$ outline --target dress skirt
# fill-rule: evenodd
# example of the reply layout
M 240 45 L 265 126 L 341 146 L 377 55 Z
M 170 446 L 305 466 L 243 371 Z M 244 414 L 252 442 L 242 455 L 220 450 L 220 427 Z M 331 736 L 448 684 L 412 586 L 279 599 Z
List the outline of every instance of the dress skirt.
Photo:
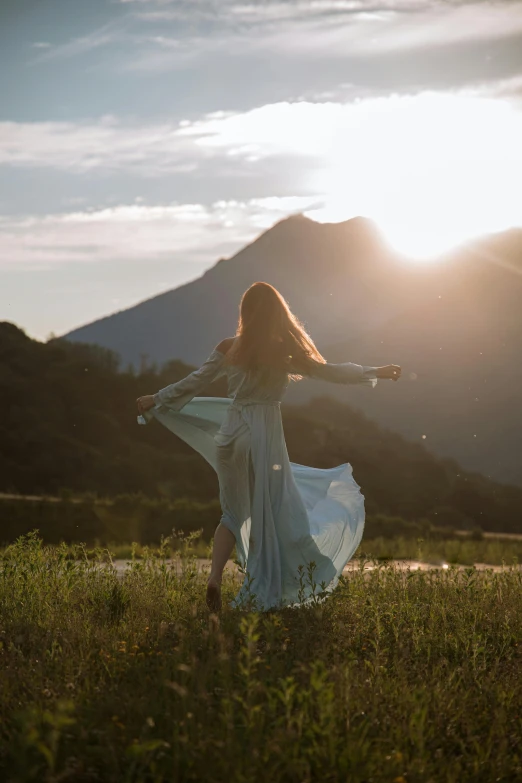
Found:
M 362 538 L 365 518 L 364 497 L 348 463 L 329 469 L 318 469 L 289 462 L 279 402 L 205 397 L 195 397 L 180 410 L 170 409 L 168 404 L 158 405 L 140 418 L 142 424 L 155 418 L 204 457 L 218 475 L 222 515 L 221 522 L 235 535 L 237 559 L 246 573 L 244 583 L 230 606 L 237 607 L 248 605 L 265 610 L 306 603 L 323 590 L 329 592 L 334 588 L 346 564 L 353 556 Z

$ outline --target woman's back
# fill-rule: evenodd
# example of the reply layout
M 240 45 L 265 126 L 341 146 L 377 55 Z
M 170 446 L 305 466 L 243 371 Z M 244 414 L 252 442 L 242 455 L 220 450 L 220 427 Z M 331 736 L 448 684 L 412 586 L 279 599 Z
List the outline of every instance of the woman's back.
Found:
M 234 338 L 229 338 L 218 345 L 215 350 L 217 361 L 221 363 L 222 372 L 227 375 L 228 385 L 228 396 L 237 400 L 281 401 L 289 384 L 289 375 L 287 370 L 279 366 L 262 365 L 254 369 L 247 369 L 240 365 L 227 363 L 224 358 L 234 343 Z

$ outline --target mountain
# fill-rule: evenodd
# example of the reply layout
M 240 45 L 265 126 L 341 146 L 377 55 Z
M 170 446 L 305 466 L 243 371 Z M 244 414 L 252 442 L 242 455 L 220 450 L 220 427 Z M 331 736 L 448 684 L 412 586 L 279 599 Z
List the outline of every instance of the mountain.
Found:
M 3 414 L 0 424 L 0 493 L 54 494 L 64 489 L 79 492 L 93 491 L 103 496 L 141 492 L 153 497 L 188 498 L 199 501 L 217 498 L 218 486 L 214 471 L 189 447 L 156 422 L 142 428 L 136 424 L 135 398 L 185 376 L 192 368 L 180 362 L 171 362 L 159 373 L 150 371 L 140 374 L 117 371 L 117 357 L 107 349 L 55 339 L 45 344 L 30 339 L 12 324 L 0 323 L 0 403 Z M 323 397 L 301 406 L 284 405 L 283 416 L 290 458 L 297 463 L 326 468 L 349 461 L 364 492 L 368 515 L 382 514 L 416 522 L 426 518 L 434 524 L 507 532 L 522 532 L 522 488 L 502 486 L 481 476 L 464 471 L 454 461 L 437 459 L 422 444 L 413 443 L 383 428 L 345 404 Z M 218 396 L 227 393 L 222 380 L 208 388 L 207 393 Z
M 143 356 L 159 364 L 173 358 L 199 365 L 218 341 L 234 332 L 240 295 L 254 280 L 266 280 L 280 289 L 330 361 L 353 361 L 363 364 L 401 363 L 405 371 L 399 384 L 380 383 L 375 390 L 329 387 L 306 381 L 290 389 L 288 401 L 305 402 L 319 392 L 349 400 L 378 422 L 420 443 L 424 434 L 432 452 L 457 459 L 466 467 L 507 483 L 522 484 L 522 414 L 518 401 L 522 392 L 522 230 L 514 230 L 470 243 L 431 262 L 421 263 L 398 255 L 386 245 L 372 221 L 360 217 L 338 224 L 320 224 L 298 215 L 281 221 L 233 257 L 222 260 L 195 281 L 69 333 L 66 339 L 97 343 L 117 351 L 124 361 L 138 367 Z
M 221 260 L 196 280 L 122 311 L 77 329 L 64 336 L 69 340 L 100 344 L 119 353 L 123 362 L 139 367 L 144 356 L 159 363 L 175 358 L 197 364 L 204 360 L 216 343 L 235 332 L 240 297 L 248 286 L 259 279 L 269 282 L 280 290 L 312 332 L 316 341 L 324 346 L 346 334 L 354 335 L 383 324 L 409 304 L 417 289 L 429 286 L 429 270 L 402 264 L 385 245 L 373 223 L 363 217 L 337 224 L 320 224 L 301 216 L 293 216 L 280 222 L 231 258 Z M 391 284 L 395 289 L 395 297 L 387 295 Z

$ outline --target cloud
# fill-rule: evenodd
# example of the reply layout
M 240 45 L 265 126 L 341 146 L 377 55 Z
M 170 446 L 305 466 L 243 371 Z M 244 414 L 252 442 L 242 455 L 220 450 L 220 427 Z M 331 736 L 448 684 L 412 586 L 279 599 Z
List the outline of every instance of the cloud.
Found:
M 109 45 L 122 38 L 123 34 L 123 28 L 119 20 L 114 20 L 89 33 L 84 36 L 74 38 L 64 43 L 52 46 L 47 43 L 33 44 L 33 46 L 43 50 L 41 54 L 31 62 L 33 65 L 52 60 L 72 58 Z
M 110 4 L 111 21 L 85 35 L 37 51 L 32 64 L 74 58 L 104 47 L 103 57 L 85 57 L 89 71 L 108 74 L 107 95 L 121 82 L 121 96 L 115 94 L 111 107 L 121 101 L 128 111 L 128 93 L 136 90 L 135 107 L 154 105 L 162 113 L 157 95 L 171 93 L 177 106 L 241 106 L 299 96 L 338 94 L 335 82 L 354 82 L 354 91 L 398 89 L 406 90 L 430 85 L 441 87 L 509 77 L 521 72 L 522 0 L 447 0 L 266 0 L 260 3 L 249 0 L 131 0 Z M 164 78 L 145 96 L 129 80 L 160 78 Z M 176 84 L 166 83 L 171 71 L 183 71 Z M 88 89 L 85 104 L 94 98 Z
M 119 0 L 123 4 L 134 7 L 141 18 L 183 21 L 213 21 L 218 20 L 224 25 L 233 25 L 240 21 L 256 24 L 275 21 L 298 20 L 304 17 L 315 18 L 331 15 L 350 15 L 392 12 L 405 13 L 423 10 L 437 3 L 426 0 L 262 0 L 193 0 Z
M 478 138 L 485 144 L 488 138 L 501 149 L 512 135 L 519 132 L 522 115 L 503 100 L 494 100 L 495 96 L 519 91 L 521 76 L 490 86 L 450 93 L 424 92 L 412 95 L 391 95 L 347 101 L 287 101 L 264 105 L 244 112 L 219 111 L 210 113 L 197 120 L 157 124 L 130 124 L 110 116 L 104 117 L 97 122 L 73 123 L 56 122 L 32 123 L 0 122 L 0 165 L 25 168 L 46 167 L 81 173 L 124 170 L 145 177 L 169 176 L 174 172 L 184 173 L 205 172 L 205 163 L 220 160 L 230 175 L 241 168 L 243 175 L 249 174 L 243 163 L 256 164 L 265 159 L 281 156 L 324 160 L 326 164 L 347 154 L 346 148 L 358 147 L 358 154 L 380 156 L 383 149 L 389 152 L 390 127 L 397 128 L 397 141 L 405 155 L 411 147 L 415 128 L 435 145 L 440 145 L 441 127 L 448 153 L 453 157 L 465 156 Z M 460 127 L 468 129 L 476 116 L 478 124 L 472 140 L 461 138 Z M 452 120 L 452 132 L 446 136 L 450 116 Z M 371 139 L 372 150 L 366 140 Z
M 188 171 L 196 164 L 187 162 L 185 155 L 191 143 L 180 138 L 178 124 L 148 125 L 125 125 L 112 117 L 103 117 L 97 123 L 47 122 L 22 123 L 10 122 L 0 122 L 0 164 L 15 167 L 41 167 L 61 169 L 75 172 L 80 174 L 95 170 L 103 171 L 123 169 L 138 171 L 145 176 L 176 171 Z
M 149 206 L 141 204 L 121 205 L 108 209 L 55 214 L 40 217 L 0 218 L 0 269 L 47 269 L 73 263 L 97 263 L 102 262 L 121 263 L 137 261 L 145 263 L 172 258 L 211 263 L 222 253 L 235 251 L 265 228 L 289 214 L 313 207 L 318 201 L 317 197 L 273 197 L 260 199 L 219 201 L 209 205 L 197 204 L 177 204 L 162 206 Z
M 477 91 L 484 96 L 501 99 L 509 99 L 512 104 L 519 103 L 522 98 L 522 73 L 511 77 L 495 81 L 489 84 L 480 84 Z
M 244 2 L 216 0 L 193 0 L 189 2 L 157 3 L 146 0 L 133 0 L 133 7 L 152 9 L 136 13 L 141 22 L 164 23 L 161 36 L 142 37 L 141 45 L 128 65 L 131 70 L 168 70 L 188 61 L 207 60 L 221 53 L 236 57 L 272 53 L 317 59 L 376 57 L 403 51 L 421 51 L 425 48 L 448 47 L 470 42 L 491 41 L 510 37 L 522 31 L 522 2 L 515 0 L 493 3 L 476 1 L 443 3 L 426 0 L 381 0 L 362 2 L 355 0 L 296 0 L 292 2 Z
M 338 103 L 312 103 L 304 102 L 270 104 L 245 112 L 213 112 L 196 121 L 183 120 L 177 123 L 151 124 L 125 124 L 112 117 L 106 117 L 95 123 L 38 122 L 34 123 L 0 122 L 0 165 L 25 168 L 39 167 L 60 169 L 82 174 L 96 171 L 102 174 L 109 171 L 126 170 L 145 177 L 170 175 L 175 172 L 188 173 L 204 168 L 205 162 L 218 159 L 225 163 L 229 176 L 242 165 L 281 154 L 289 156 L 322 154 L 322 147 L 349 107 Z
M 136 206 L 93 212 L 74 212 L 73 216 L 21 224 L 19 229 L 46 226 L 45 236 L 68 237 L 72 226 L 91 226 L 85 246 L 82 241 L 36 245 L 32 257 L 51 263 L 53 259 L 91 257 L 93 237 L 104 237 L 110 224 L 116 234 L 121 231 L 121 246 L 126 254 L 168 252 L 172 224 L 178 225 L 179 241 L 185 236 L 206 251 L 205 231 L 210 230 L 209 241 L 215 242 L 214 232 L 228 241 L 229 233 L 236 235 L 238 226 L 250 228 L 264 215 L 274 218 L 270 207 L 260 200 L 233 201 L 234 181 L 242 177 L 248 197 L 254 196 L 261 180 L 277 181 L 278 196 L 293 192 L 310 211 L 319 194 L 324 203 L 316 218 L 339 221 L 360 213 L 373 217 L 393 236 L 413 250 L 440 249 L 482 232 L 522 224 L 522 112 L 505 100 L 467 90 L 452 94 L 428 92 L 409 96 L 399 95 L 348 102 L 278 102 L 243 112 L 213 112 L 196 121 L 150 126 L 124 126 L 111 117 L 98 124 L 78 127 L 60 124 L 0 127 L 0 160 L 11 165 L 64 167 L 74 171 L 105 174 L 108 167 L 134 172 L 145 187 L 149 176 L 170 177 L 176 171 L 190 171 L 199 181 L 197 208 Z M 215 181 L 220 170 L 219 189 L 224 199 L 210 207 L 203 206 L 211 177 Z M 8 257 L 17 257 L 17 232 Z M 287 212 L 299 207 L 279 199 Z M 106 245 L 116 257 L 122 257 L 109 240 Z M 290 173 L 300 167 L 299 181 Z M 150 233 L 151 223 L 159 230 Z
M 381 16 L 373 20 L 368 20 L 366 28 L 369 37 L 366 41 L 353 31 L 348 41 L 340 35 L 341 30 L 332 28 L 326 32 L 325 42 L 329 45 L 344 45 L 350 47 L 350 51 L 372 53 L 419 49 L 426 47 L 447 47 L 452 44 L 511 37 L 522 30 L 522 4 L 516 0 L 508 2 L 490 3 L 481 2 L 459 3 L 442 3 L 425 4 L 424 8 L 419 8 L 407 18 L 401 15 Z

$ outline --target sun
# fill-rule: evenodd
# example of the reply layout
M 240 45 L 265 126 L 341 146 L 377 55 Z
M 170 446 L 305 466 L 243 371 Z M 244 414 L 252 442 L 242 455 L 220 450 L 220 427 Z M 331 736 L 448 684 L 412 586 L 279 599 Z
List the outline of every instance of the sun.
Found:
M 327 221 L 342 220 L 357 214 L 369 216 L 378 224 L 389 243 L 398 251 L 420 261 L 436 258 L 449 249 L 479 235 L 499 231 L 522 222 L 522 113 L 507 101 L 464 94 L 425 93 L 417 96 L 400 96 L 362 101 L 347 110 L 330 136 L 329 162 L 316 180 L 316 188 L 324 194 L 324 208 L 315 211 L 315 218 Z

